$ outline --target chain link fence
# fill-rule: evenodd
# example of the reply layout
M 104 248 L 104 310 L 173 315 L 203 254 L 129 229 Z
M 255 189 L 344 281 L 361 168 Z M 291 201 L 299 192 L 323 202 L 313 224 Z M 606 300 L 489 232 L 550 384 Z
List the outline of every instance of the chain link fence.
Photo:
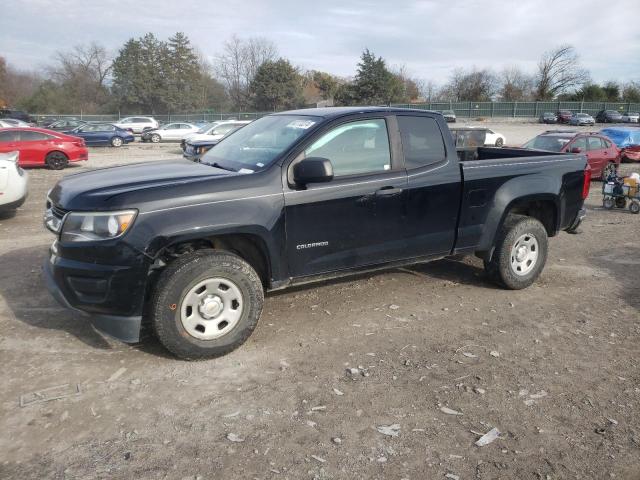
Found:
M 564 109 L 580 113 L 586 113 L 594 115 L 601 110 L 615 110 L 621 113 L 640 111 L 640 103 L 620 102 L 564 102 L 560 101 L 546 102 L 477 102 L 466 101 L 462 102 L 434 102 L 415 104 L 392 104 L 393 107 L 411 108 L 438 111 L 453 110 L 459 118 L 537 118 L 545 112 L 555 112 Z M 61 115 L 43 114 L 31 115 L 42 123 L 49 119 L 62 119 L 69 118 L 82 120 L 90 122 L 116 122 L 123 117 L 142 116 L 153 117 L 163 123 L 175 122 L 206 123 L 223 120 L 254 120 L 273 112 L 233 112 L 227 113 L 193 112 L 162 115 L 141 113 L 134 115 L 107 114 L 95 115 L 77 114 Z

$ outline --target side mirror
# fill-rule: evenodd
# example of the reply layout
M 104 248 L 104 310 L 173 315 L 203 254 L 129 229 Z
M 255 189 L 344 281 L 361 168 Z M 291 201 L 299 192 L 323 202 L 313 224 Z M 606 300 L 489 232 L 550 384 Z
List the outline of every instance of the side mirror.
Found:
M 293 175 L 295 183 L 299 185 L 305 185 L 311 183 L 315 183 L 328 182 L 332 180 L 334 175 L 332 165 L 329 159 L 318 157 L 308 157 L 293 166 Z
M 579 147 L 573 147 L 570 152 L 573 153 L 577 154 L 582 152 L 582 149 Z

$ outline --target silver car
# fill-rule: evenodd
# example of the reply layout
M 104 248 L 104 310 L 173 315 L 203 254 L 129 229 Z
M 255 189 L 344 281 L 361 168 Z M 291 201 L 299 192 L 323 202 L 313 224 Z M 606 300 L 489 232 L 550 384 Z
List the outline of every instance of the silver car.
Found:
M 143 142 L 149 141 L 153 143 L 157 143 L 163 141 L 171 141 L 178 142 L 183 140 L 186 136 L 199 131 L 199 127 L 191 123 L 179 122 L 174 122 L 162 126 L 156 129 L 144 131 L 140 137 Z
M 584 113 L 574 113 L 569 122 L 569 124 L 578 126 L 583 125 L 595 125 L 595 119 L 591 115 Z
M 113 124 L 122 129 L 128 130 L 135 134 L 139 134 L 147 130 L 158 128 L 159 124 L 157 120 L 152 117 L 127 117 L 121 119 Z
M 636 112 L 628 112 L 622 115 L 622 122 L 627 123 L 639 123 L 640 115 L 640 113 Z

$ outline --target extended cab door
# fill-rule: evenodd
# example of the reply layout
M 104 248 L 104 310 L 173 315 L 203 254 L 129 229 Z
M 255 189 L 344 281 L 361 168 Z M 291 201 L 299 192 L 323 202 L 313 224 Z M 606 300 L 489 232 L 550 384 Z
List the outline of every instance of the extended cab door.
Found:
M 312 137 L 301 152 L 288 166 L 285 189 L 286 243 L 289 272 L 292 278 L 375 264 L 400 258 L 404 255 L 403 233 L 400 228 L 404 212 L 403 193 L 407 180 L 389 129 L 389 119 L 380 116 L 376 118 L 361 118 L 344 120 Z M 330 160 L 334 173 L 334 179 L 326 183 L 308 184 L 305 189 L 292 184 L 292 172 L 294 164 L 308 157 L 322 157 Z
M 434 116 L 403 114 L 397 116 L 405 165 L 408 176 L 408 183 L 405 195 L 407 213 L 403 221 L 402 228 L 406 245 L 406 257 L 436 256 L 449 254 L 454 246 L 456 235 L 462 184 L 457 156 L 452 144 L 444 141 L 444 135 L 450 135 L 445 124 L 440 125 Z

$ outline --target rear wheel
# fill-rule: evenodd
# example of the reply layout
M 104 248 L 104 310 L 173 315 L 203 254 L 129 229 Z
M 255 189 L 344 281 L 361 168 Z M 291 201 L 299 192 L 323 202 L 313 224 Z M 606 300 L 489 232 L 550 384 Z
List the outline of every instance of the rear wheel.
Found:
M 640 212 L 640 202 L 634 200 L 630 202 L 629 206 L 629 210 L 634 214 L 639 214 Z
M 45 157 L 45 162 L 48 167 L 53 170 L 60 170 L 65 168 L 68 164 L 68 157 L 62 152 L 55 151 L 57 152 L 51 152 Z
M 507 217 L 498 236 L 496 247 L 491 260 L 485 263 L 485 269 L 491 278 L 507 288 L 515 290 L 525 288 L 531 285 L 538 277 L 545 265 L 547 256 L 548 242 L 547 232 L 541 222 L 531 217 L 511 214 Z
M 504 143 L 504 140 L 502 138 L 498 138 L 495 142 L 495 146 L 498 147 L 502 147 Z
M 118 136 L 114 137 L 113 137 L 110 142 L 113 147 L 119 147 L 123 145 L 123 141 L 121 137 L 116 137 Z
M 625 197 L 616 197 L 615 200 L 615 206 L 618 208 L 622 209 L 626 208 L 627 204 L 627 201 Z
M 210 250 L 201 250 L 181 257 L 167 267 L 162 273 L 154 290 L 150 306 L 151 321 L 156 334 L 162 344 L 172 353 L 181 359 L 200 359 L 221 356 L 240 346 L 253 333 L 261 314 L 264 298 L 262 283 L 256 271 L 243 259 L 229 252 Z

